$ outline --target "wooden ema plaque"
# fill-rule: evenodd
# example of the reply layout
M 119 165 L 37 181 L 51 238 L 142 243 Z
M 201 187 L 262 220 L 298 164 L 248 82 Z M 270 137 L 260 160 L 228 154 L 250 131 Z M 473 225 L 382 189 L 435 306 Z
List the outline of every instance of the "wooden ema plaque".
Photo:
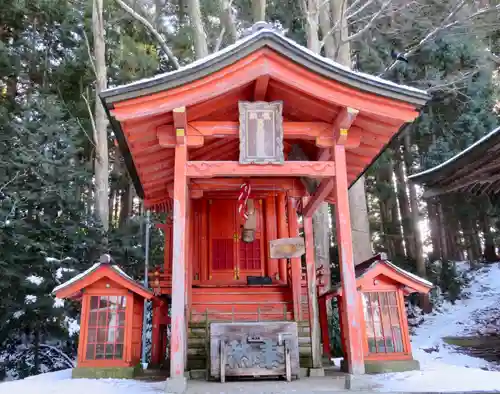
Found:
M 285 238 L 273 240 L 270 241 L 270 258 L 275 259 L 288 258 L 292 258 L 301 257 L 305 252 L 305 243 L 304 238 L 300 237 L 294 238 Z
M 281 101 L 271 102 L 247 102 L 239 101 L 239 113 L 240 155 L 239 160 L 240 164 L 284 164 L 283 143 L 283 123 L 282 112 L 283 104 Z
M 224 382 L 226 376 L 285 376 L 289 382 L 292 376 L 299 377 L 299 356 L 297 323 L 293 322 L 248 322 L 246 323 L 211 323 L 210 328 L 210 372 L 212 377 L 217 378 Z

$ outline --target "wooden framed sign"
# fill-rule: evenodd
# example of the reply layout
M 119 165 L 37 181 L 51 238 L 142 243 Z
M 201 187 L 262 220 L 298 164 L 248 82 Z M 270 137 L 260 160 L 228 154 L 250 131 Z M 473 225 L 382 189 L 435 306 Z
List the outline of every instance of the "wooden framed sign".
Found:
M 247 102 L 239 101 L 239 116 L 240 156 L 239 160 L 240 164 L 284 164 L 283 143 L 283 123 L 282 112 L 283 104 L 281 101 L 271 102 Z
M 283 258 L 290 258 L 301 257 L 305 252 L 305 243 L 304 238 L 300 237 L 294 238 L 283 238 L 270 241 L 270 258 L 276 259 Z

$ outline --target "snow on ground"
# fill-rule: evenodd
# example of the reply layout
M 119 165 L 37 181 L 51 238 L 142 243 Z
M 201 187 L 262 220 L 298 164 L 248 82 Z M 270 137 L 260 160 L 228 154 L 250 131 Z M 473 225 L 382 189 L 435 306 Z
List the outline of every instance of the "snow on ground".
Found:
M 485 331 L 488 319 L 493 315 L 500 316 L 500 262 L 482 268 L 474 273 L 474 278 L 467 290 L 470 294 L 469 298 L 457 301 L 454 305 L 447 303 L 441 306 L 439 311 L 425 317 L 425 321 L 416 329 L 412 339 L 412 346 L 413 356 L 421 363 L 421 371 L 414 371 L 402 373 L 384 374 L 368 378 L 378 385 L 380 391 L 465 391 L 469 390 L 480 391 L 500 391 L 500 366 L 459 352 L 457 348 L 444 342 L 442 337 L 475 335 L 479 332 Z M 467 263 L 459 263 L 458 269 L 462 271 Z
M 164 387 L 164 383 L 145 383 L 132 380 L 118 379 L 71 379 L 71 369 L 61 371 L 48 373 L 27 378 L 23 380 L 0 383 L 0 394 L 90 394 L 158 394 L 163 393 Z
M 421 362 L 421 371 L 363 376 L 357 385 L 359 390 L 386 392 L 500 392 L 500 366 L 458 352 L 458 348 L 445 344 L 442 338 L 448 336 L 474 335 L 480 332 L 487 332 L 493 327 L 488 327 L 492 320 L 500 316 L 500 263 L 484 267 L 474 273 L 474 278 L 466 292 L 471 293 L 469 298 L 457 301 L 455 305 L 447 304 L 442 305 L 437 313 L 426 317 L 424 322 L 416 329 L 412 339 L 413 356 Z M 70 369 L 36 376 L 19 381 L 0 383 L 0 394 L 89 394 L 159 394 L 164 392 L 165 382 L 152 383 L 129 380 L 103 379 L 99 380 L 78 379 L 72 380 Z M 191 382 L 189 393 L 294 393 L 298 394 L 341 391 L 342 388 L 334 387 L 332 377 L 303 379 L 292 383 L 281 382 L 273 384 L 261 382 L 248 382 L 222 386 L 203 382 Z M 467 263 L 460 263 L 459 270 L 464 270 Z

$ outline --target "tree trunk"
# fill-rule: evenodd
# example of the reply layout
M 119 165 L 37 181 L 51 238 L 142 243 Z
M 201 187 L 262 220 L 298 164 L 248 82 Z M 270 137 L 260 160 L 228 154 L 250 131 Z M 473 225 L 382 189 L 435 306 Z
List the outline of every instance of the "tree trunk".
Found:
M 129 181 L 121 197 L 120 209 L 119 220 L 119 228 L 123 228 L 125 226 L 129 216 L 130 216 L 132 209 L 132 185 L 130 181 Z
M 96 205 L 99 218 L 105 231 L 109 231 L 109 215 L 108 194 L 109 182 L 108 169 L 109 165 L 108 160 L 108 145 L 107 126 L 108 122 L 105 111 L 99 97 L 100 92 L 106 89 L 107 85 L 107 73 L 105 59 L 105 36 L 103 16 L 103 0 L 93 0 L 92 23 L 92 28 L 94 44 L 94 61 L 96 76 L 96 86 L 95 117 L 94 121 L 95 125 L 94 141 L 96 146 L 95 165 L 95 171 Z
M 491 226 L 490 219 L 487 213 L 483 212 L 481 216 L 481 229 L 483 234 L 484 240 L 484 251 L 483 255 L 486 262 L 494 262 L 498 261 L 498 257 L 496 253 L 496 250 L 493 238 L 493 235 L 491 231 Z
M 319 21 L 325 53 L 325 56 L 335 61 L 336 55 L 336 51 L 334 39 L 330 31 L 332 27 L 331 20 L 331 15 L 330 4 L 328 1 L 324 1 L 319 11 Z
M 447 261 L 450 260 L 450 254 L 449 245 L 447 237 L 446 219 L 444 213 L 443 209 L 443 205 L 440 200 L 437 205 L 437 209 L 439 225 L 440 235 L 441 255 L 443 260 Z
M 404 238 L 407 256 L 414 259 L 416 258 L 415 247 L 415 243 L 413 231 L 413 226 L 411 216 L 410 206 L 407 191 L 407 180 L 405 174 L 405 170 L 403 158 L 401 152 L 399 145 L 395 155 L 394 168 L 396 178 L 397 196 L 401 215 Z
M 415 241 L 415 254 L 417 273 L 422 277 L 426 278 L 426 269 L 423 248 L 423 244 L 419 226 L 420 221 L 420 217 L 415 186 L 411 181 L 409 184 L 409 196 L 414 237 Z M 411 149 L 411 136 L 408 129 L 404 134 L 403 140 L 404 142 L 404 155 L 405 165 L 408 171 L 412 168 L 413 160 Z
M 252 0 L 253 21 L 256 22 L 261 21 L 265 21 L 266 15 L 266 0 Z
M 190 21 L 193 34 L 193 38 L 196 58 L 200 59 L 208 56 L 208 46 L 203 24 L 201 12 L 200 4 L 199 0 L 186 0 Z
M 320 43 L 318 34 L 319 20 L 318 0 L 307 0 L 307 8 L 306 17 L 307 21 L 306 26 L 307 47 L 316 54 L 320 54 Z
M 381 233 L 384 250 L 388 255 L 392 257 L 395 255 L 395 251 L 392 242 L 391 243 L 388 236 L 389 230 L 387 225 L 390 221 L 387 205 L 384 199 L 379 199 L 380 215 L 380 223 Z
M 430 226 L 431 239 L 433 252 L 433 259 L 437 260 L 442 258 L 442 252 L 439 225 L 436 203 L 433 201 L 427 201 L 427 207 Z
M 229 37 L 230 43 L 234 43 L 237 39 L 238 35 L 235 23 L 234 22 L 232 10 L 231 6 L 232 2 L 228 0 L 220 0 L 221 8 L 221 21 L 223 26 Z

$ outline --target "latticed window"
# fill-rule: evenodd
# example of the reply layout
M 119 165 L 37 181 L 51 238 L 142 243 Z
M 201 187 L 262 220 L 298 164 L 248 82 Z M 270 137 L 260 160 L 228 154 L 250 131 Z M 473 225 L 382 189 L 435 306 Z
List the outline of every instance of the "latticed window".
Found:
M 89 314 L 86 356 L 86 360 L 98 360 L 105 359 L 110 360 L 115 359 L 120 361 L 123 357 L 124 344 L 125 322 L 126 296 L 92 296 L 90 300 L 90 310 Z
M 400 315 L 397 300 L 397 293 L 394 291 L 385 291 L 383 292 L 369 292 L 363 293 L 363 304 L 369 353 L 404 353 L 404 348 Z

